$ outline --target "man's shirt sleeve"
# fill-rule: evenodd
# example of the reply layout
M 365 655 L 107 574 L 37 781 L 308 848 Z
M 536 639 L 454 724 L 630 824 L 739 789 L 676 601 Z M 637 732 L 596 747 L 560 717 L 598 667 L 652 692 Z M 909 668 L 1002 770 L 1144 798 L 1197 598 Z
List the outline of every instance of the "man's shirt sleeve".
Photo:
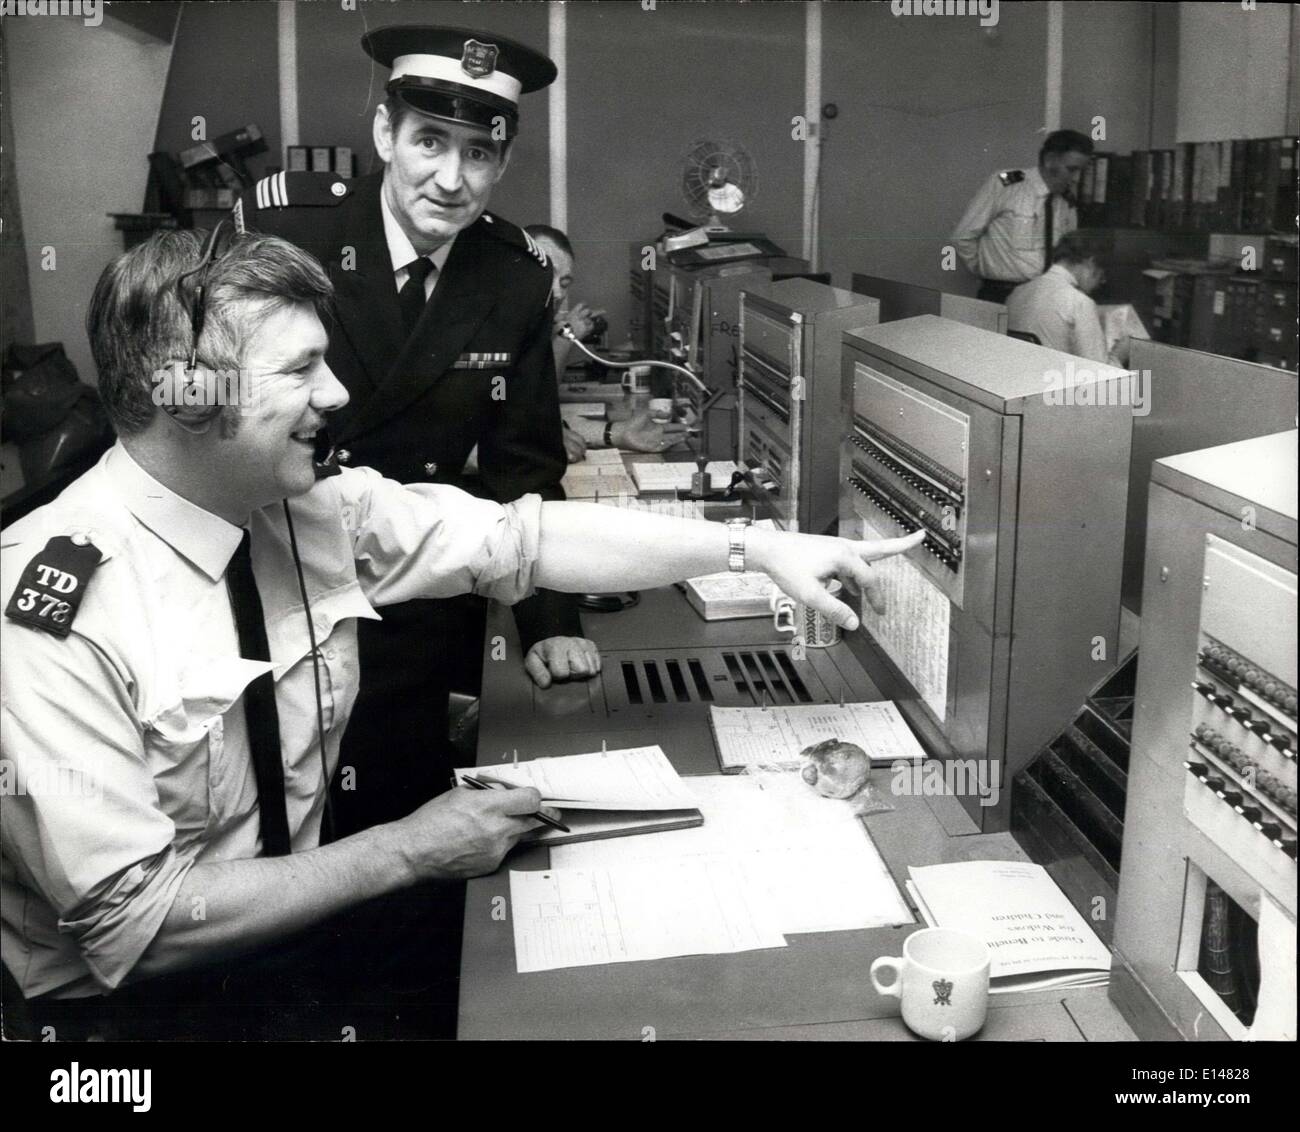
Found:
M 986 180 L 973 199 L 953 232 L 952 237 L 957 252 L 962 261 L 971 272 L 977 275 L 981 274 L 978 252 L 980 240 L 997 211 L 1000 194 L 1000 184 L 996 174 Z
M 351 537 L 358 578 L 369 601 L 377 606 L 423 598 L 442 598 L 470 592 L 512 604 L 531 594 L 540 545 L 541 497 L 532 493 L 506 505 L 480 499 L 449 485 L 423 484 L 402 485 L 366 468 L 348 470 L 337 479 L 343 500 L 345 526 Z
M 38 630 L 7 624 L 4 629 L 6 660 L 0 680 L 0 746 L 6 778 L 0 836 L 6 863 L 12 866 L 21 884 L 44 899 L 57 915 L 59 932 L 72 935 L 92 975 L 108 991 L 119 986 L 151 943 L 172 905 L 190 865 L 178 859 L 172 846 L 176 828 L 163 810 L 144 752 L 141 726 L 134 711 L 130 687 L 100 648 L 76 632 L 61 640 Z

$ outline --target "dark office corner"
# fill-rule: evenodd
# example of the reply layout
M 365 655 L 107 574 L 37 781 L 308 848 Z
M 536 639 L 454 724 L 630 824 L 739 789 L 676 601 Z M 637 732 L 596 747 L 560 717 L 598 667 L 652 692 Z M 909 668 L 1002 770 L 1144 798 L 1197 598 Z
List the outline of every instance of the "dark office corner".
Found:
M 1065 894 L 1103 940 L 1110 944 L 1118 885 L 1138 656 L 1135 651 L 1090 694 L 1077 717 L 1017 776 L 1013 784 L 1011 832 L 1032 859 L 1044 865 Z
M 17 191 L 10 99 L 0 99 L 0 149 L 2 153 L 0 171 L 0 215 L 3 219 L 3 234 L 0 238 L 0 275 L 5 279 L 5 286 L 0 292 L 0 355 L 7 349 L 11 342 L 31 342 L 34 338 L 32 305 L 23 235 L 21 208 Z M 0 24 L 0 87 L 7 85 L 9 76 L 8 51 L 3 24 Z
M 278 80 L 277 4 L 240 5 L 239 19 L 232 19 L 226 5 L 185 4 L 175 29 L 169 70 L 157 119 L 153 150 L 175 153 L 249 123 L 257 123 L 264 132 L 269 150 L 266 165 L 282 165 Z M 196 137 L 195 116 L 204 118 L 204 134 Z
M 180 0 L 151 0 L 147 3 L 135 2 L 117 2 L 105 6 L 105 15 L 163 43 L 172 43 L 175 37 L 184 5 Z

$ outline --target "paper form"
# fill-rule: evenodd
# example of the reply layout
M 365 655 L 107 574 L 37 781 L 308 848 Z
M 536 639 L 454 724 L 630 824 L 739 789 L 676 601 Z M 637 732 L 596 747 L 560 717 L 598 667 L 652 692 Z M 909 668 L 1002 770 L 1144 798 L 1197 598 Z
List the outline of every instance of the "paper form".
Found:
M 705 776 L 691 779 L 705 820 L 703 827 L 553 847 L 551 861 L 556 868 L 601 870 L 637 863 L 730 859 L 773 914 L 781 931 L 788 934 L 855 929 L 911 923 L 912 917 L 871 838 L 846 802 L 820 797 L 795 774 L 783 773 L 757 776 Z
M 557 868 L 533 872 L 510 871 L 511 910 L 517 969 L 519 973 L 698 954 L 719 954 L 786 946 L 771 914 L 732 861 L 683 861 L 595 869 Z
M 874 765 L 888 765 L 900 759 L 921 760 L 926 755 L 893 701 L 862 703 L 732 708 L 711 706 L 710 719 L 723 768 L 801 765 L 800 752 L 808 746 L 833 738 L 854 743 L 867 752 Z
M 903 554 L 875 561 L 872 565 L 874 582 L 886 604 L 886 613 L 880 616 L 865 599 L 860 604 L 861 623 L 899 668 L 940 722 L 946 719 L 947 685 L 950 630 L 950 606 L 947 596 Z M 863 538 L 869 540 L 887 537 L 864 519 Z
M 665 462 L 659 463 L 639 462 L 632 465 L 632 472 L 640 489 L 649 492 L 665 492 L 690 489 L 692 476 L 698 470 L 693 462 Z M 728 487 L 733 473 L 742 469 L 733 461 L 711 461 L 705 467 L 711 478 L 715 489 Z
M 666 811 L 697 808 L 697 801 L 658 745 L 566 756 L 540 758 L 523 762 L 456 770 L 457 782 L 464 774 L 481 775 L 516 786 L 532 786 L 539 790 L 545 802 L 565 808 L 600 810 Z

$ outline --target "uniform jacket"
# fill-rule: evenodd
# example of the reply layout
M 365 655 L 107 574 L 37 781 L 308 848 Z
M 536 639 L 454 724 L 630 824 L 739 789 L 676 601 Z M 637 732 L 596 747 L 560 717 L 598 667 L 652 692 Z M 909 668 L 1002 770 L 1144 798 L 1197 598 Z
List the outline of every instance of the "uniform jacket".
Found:
M 1045 270 L 1046 202 L 1050 193 L 1038 168 L 1000 171 L 987 179 L 971 202 L 952 236 L 958 255 L 969 270 L 983 279 L 1021 283 L 1039 275 Z M 1053 202 L 1053 246 L 1062 236 L 1078 227 L 1076 208 L 1063 196 L 1057 193 Z
M 380 209 L 381 173 L 347 180 L 329 174 L 283 173 L 265 178 L 243 195 L 236 210 L 246 228 L 282 236 L 318 257 L 334 283 L 336 311 L 326 361 L 350 394 L 350 403 L 330 421 L 334 444 L 348 451 L 351 465 L 367 465 L 400 482 L 450 483 L 503 503 L 534 491 L 547 499 L 564 499 L 560 481 L 566 467 L 552 351 L 551 273 L 544 257 L 518 226 L 487 213 L 458 235 L 412 335 L 406 337 Z M 551 635 L 582 635 L 576 611 L 571 600 L 543 592 L 515 610 L 524 647 Z M 464 463 L 478 444 L 478 480 L 464 477 Z

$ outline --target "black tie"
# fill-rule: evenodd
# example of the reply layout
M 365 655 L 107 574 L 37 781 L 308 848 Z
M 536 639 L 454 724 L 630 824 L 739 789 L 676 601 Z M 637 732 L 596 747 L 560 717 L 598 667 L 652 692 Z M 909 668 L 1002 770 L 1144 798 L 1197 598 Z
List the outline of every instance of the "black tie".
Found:
M 408 279 L 399 291 L 399 303 L 405 328 L 408 335 L 413 331 L 425 303 L 424 282 L 433 270 L 433 263 L 426 257 L 421 257 L 406 265 Z
M 259 800 L 263 856 L 281 856 L 291 853 L 278 719 L 273 675 L 269 671 L 253 680 L 246 688 L 243 699 L 250 747 Z M 227 569 L 226 582 L 235 619 L 241 656 L 253 660 L 271 660 L 261 603 L 252 569 L 249 533 L 244 530 L 242 540 Z
M 1053 194 L 1049 192 L 1045 207 L 1045 228 L 1044 273 L 1051 268 L 1053 261 L 1052 257 L 1053 247 Z

